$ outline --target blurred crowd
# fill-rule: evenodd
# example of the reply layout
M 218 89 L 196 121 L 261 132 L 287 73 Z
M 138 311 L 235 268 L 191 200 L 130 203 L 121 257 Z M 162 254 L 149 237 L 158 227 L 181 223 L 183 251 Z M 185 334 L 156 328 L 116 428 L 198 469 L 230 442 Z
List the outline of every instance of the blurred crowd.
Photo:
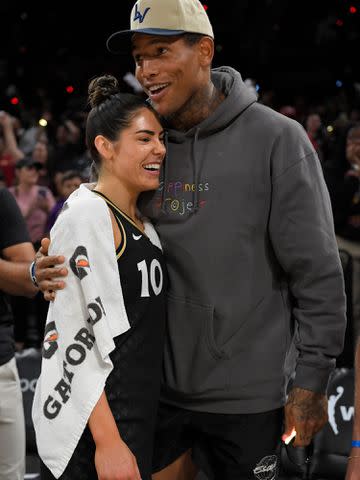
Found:
M 55 116 L 51 111 L 45 109 L 34 114 L 22 109 L 15 112 L 0 111 L 0 186 L 6 186 L 14 196 L 26 221 L 30 236 L 36 251 L 42 238 L 48 235 L 67 197 L 83 182 L 90 181 L 90 159 L 84 140 L 86 116 L 86 107 L 69 109 L 66 105 L 66 110 Z M 342 91 L 337 95 L 318 105 L 300 98 L 288 105 L 277 105 L 274 92 L 270 91 L 259 94 L 259 101 L 302 124 L 319 156 L 330 195 L 339 247 L 349 252 L 353 259 L 353 315 L 356 335 L 360 328 L 360 107 Z M 16 298 L 13 305 L 15 317 L 15 337 L 18 349 L 25 347 L 40 347 L 47 306 L 39 293 L 34 300 Z

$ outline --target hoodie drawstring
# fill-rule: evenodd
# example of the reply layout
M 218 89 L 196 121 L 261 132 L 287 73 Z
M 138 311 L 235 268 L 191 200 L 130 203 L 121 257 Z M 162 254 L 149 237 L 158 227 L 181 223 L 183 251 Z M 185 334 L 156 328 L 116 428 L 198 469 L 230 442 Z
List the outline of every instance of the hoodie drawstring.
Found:
M 200 168 L 197 169 L 196 158 L 196 143 L 197 143 L 200 131 L 200 128 L 196 128 L 195 133 L 193 139 L 192 145 L 191 160 L 193 168 L 193 179 L 195 186 L 193 194 L 194 213 L 196 213 L 199 209 L 199 194 L 200 172 Z

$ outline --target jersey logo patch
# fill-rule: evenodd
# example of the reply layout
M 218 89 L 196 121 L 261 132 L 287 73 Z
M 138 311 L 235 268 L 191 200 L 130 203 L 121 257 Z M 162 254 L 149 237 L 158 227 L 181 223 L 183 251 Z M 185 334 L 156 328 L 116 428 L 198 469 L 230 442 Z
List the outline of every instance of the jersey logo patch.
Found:
M 138 236 L 133 233 L 132 235 L 134 240 L 136 241 L 140 240 L 141 237 L 142 239 L 142 235 L 140 235 Z

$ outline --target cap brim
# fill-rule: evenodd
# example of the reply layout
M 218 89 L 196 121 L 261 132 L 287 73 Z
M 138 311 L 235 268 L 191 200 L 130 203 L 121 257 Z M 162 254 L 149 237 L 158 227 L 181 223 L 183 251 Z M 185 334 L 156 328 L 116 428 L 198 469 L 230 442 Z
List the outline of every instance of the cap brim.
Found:
M 170 36 L 182 35 L 187 32 L 180 30 L 171 30 L 151 28 L 144 28 L 146 29 L 127 30 L 119 31 L 112 34 L 108 39 L 106 43 L 106 46 L 109 52 L 117 54 L 120 53 L 124 53 L 124 47 L 126 47 L 123 42 L 124 38 L 130 38 L 130 34 L 131 35 L 138 33 L 151 35 Z

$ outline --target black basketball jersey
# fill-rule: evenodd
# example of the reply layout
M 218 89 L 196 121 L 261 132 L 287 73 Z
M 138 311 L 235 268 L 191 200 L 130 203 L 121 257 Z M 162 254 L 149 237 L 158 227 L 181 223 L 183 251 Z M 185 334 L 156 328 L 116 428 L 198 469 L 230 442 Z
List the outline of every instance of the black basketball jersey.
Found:
M 159 398 L 165 324 L 165 292 L 167 280 L 165 263 L 161 251 L 136 225 L 131 218 L 117 208 L 112 202 L 99 192 L 94 192 L 104 198 L 115 217 L 122 236 L 121 243 L 117 246 L 116 253 L 125 306 L 131 328 L 126 332 L 114 338 L 116 347 L 110 355 L 114 367 L 107 380 L 105 390 L 108 401 L 122 438 L 136 457 L 142 480 L 151 480 L 151 467 L 154 431 Z M 95 445 L 90 431 L 87 426 L 61 479 L 98 480 L 94 463 Z M 54 478 L 43 464 L 42 473 L 44 479 Z
M 138 227 L 131 218 L 119 209 L 108 199 L 102 194 L 95 191 L 95 193 L 104 198 L 108 206 L 113 213 L 121 233 L 121 242 L 116 249 L 120 278 L 122 286 L 124 301 L 130 324 L 136 323 L 136 319 L 144 314 L 147 308 L 151 306 L 152 312 L 154 307 L 154 302 L 160 306 L 160 302 L 156 302 L 156 296 L 162 298 L 166 287 L 166 269 L 161 250 L 156 246 L 152 244 L 149 238 Z

